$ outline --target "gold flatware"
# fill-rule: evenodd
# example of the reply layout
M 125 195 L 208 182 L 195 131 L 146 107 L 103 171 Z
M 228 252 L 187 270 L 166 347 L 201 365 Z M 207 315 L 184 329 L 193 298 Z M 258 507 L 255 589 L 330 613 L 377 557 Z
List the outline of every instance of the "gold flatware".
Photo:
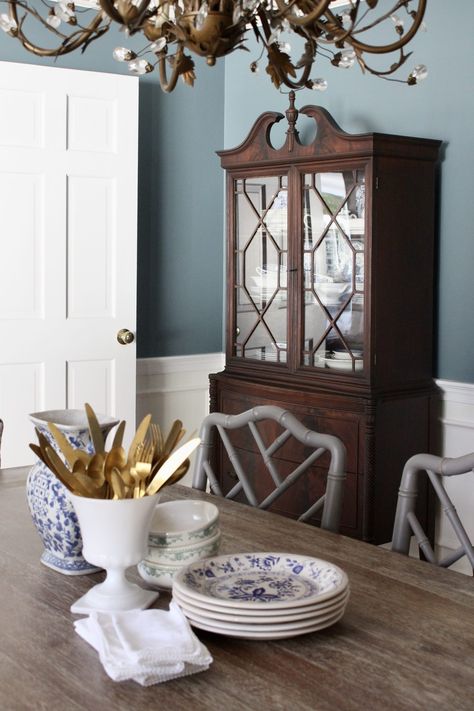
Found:
M 194 438 L 184 444 L 170 456 L 158 470 L 146 489 L 146 495 L 152 495 L 158 492 L 167 481 L 183 463 L 197 447 L 200 443 L 200 438 Z
M 171 485 L 178 482 L 185 475 L 189 469 L 190 464 L 190 460 L 188 458 L 171 476 L 167 481 L 165 485 Z
M 48 428 L 55 440 L 70 467 L 72 468 L 78 459 L 87 464 L 90 458 L 90 456 L 83 450 L 73 447 L 69 442 L 65 436 L 54 423 L 50 422 L 48 424 Z
M 36 428 L 38 444 L 30 444 L 31 449 L 69 491 L 84 497 L 120 499 L 153 495 L 165 485 L 179 481 L 189 469 L 189 455 L 199 443 L 198 437 L 175 449 L 185 433 L 180 420 L 175 420 L 165 440 L 159 426 L 151 422 L 151 414 L 144 417 L 137 429 L 127 454 L 122 445 L 125 426 L 125 420 L 119 423 L 110 451 L 105 452 L 105 442 L 96 416 L 91 406 L 86 403 L 85 408 L 92 441 L 95 452 L 91 454 L 73 446 L 54 423 L 47 423 L 52 437 L 52 442 Z
M 110 482 L 113 493 L 113 499 L 121 499 L 125 498 L 126 491 L 123 480 L 118 469 L 115 466 L 110 473 Z
M 119 423 L 119 424 L 115 433 L 112 445 L 112 449 L 121 448 L 123 443 L 123 438 L 126 424 L 124 420 Z
M 98 421 L 94 411 L 91 406 L 87 403 L 85 403 L 85 409 L 95 453 L 103 453 L 105 448 L 103 435 Z
M 163 437 L 160 426 L 154 423 L 151 423 L 150 430 L 154 439 L 155 443 L 155 450 L 154 459 L 158 458 L 163 450 L 164 444 Z
M 107 454 L 105 458 L 105 466 L 106 478 L 107 476 L 107 472 L 111 472 L 115 468 L 120 471 L 126 466 L 127 462 L 127 455 L 124 449 L 120 446 L 121 447 L 112 448 Z
M 91 496 L 91 489 L 85 487 L 78 479 L 78 478 L 69 471 L 59 456 L 52 447 L 48 446 L 46 448 L 46 453 L 47 457 L 51 463 L 52 469 L 61 481 L 69 490 L 82 496 Z
M 130 446 L 129 451 L 127 463 L 128 468 L 134 467 L 136 460 L 136 454 L 138 446 L 143 444 L 151 421 L 151 415 L 147 415 L 141 422 L 139 426 L 136 431 L 135 435 Z
M 31 443 L 29 446 L 30 448 L 41 461 L 45 464 L 47 468 L 52 470 L 53 471 L 51 468 L 51 464 L 49 460 L 39 445 L 38 445 Z
M 185 433 L 183 429 L 183 423 L 179 420 L 175 420 L 167 436 L 165 441 L 161 452 L 162 456 L 168 456 L 172 451 Z
M 105 480 L 105 476 L 104 465 L 105 457 L 103 453 L 95 453 L 91 458 L 89 463 L 87 467 L 87 475 L 92 479 L 98 481 L 102 485 Z

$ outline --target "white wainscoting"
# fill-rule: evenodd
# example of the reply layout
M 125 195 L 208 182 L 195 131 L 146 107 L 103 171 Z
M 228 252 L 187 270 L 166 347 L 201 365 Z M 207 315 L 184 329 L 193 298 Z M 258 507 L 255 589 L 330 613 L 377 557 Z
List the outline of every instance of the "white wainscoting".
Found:
M 154 421 L 159 423 L 165 434 L 175 419 L 181 419 L 188 436 L 198 430 L 203 418 L 209 413 L 209 374 L 223 370 L 225 360 L 224 353 L 140 359 L 137 362 L 137 424 L 146 414 L 151 413 Z M 191 471 L 181 482 L 191 485 Z
M 443 380 L 438 380 L 437 384 L 441 392 L 437 415 L 439 424 L 441 455 L 449 457 L 457 457 L 474 451 L 474 384 L 463 383 Z M 471 540 L 474 540 L 474 476 L 469 473 L 458 477 L 446 479 L 446 489 L 455 506 Z M 459 544 L 447 520 L 438 511 L 436 537 L 436 541 L 441 551 L 457 548 Z M 472 570 L 466 559 L 462 559 L 453 568 L 471 574 Z
M 225 360 L 224 353 L 215 353 L 184 356 L 142 359 L 137 361 L 137 422 L 149 412 L 166 432 L 174 419 L 181 419 L 189 435 L 199 429 L 200 423 L 209 410 L 208 374 L 223 370 Z M 434 414 L 439 426 L 440 455 L 454 457 L 474 451 L 474 384 L 437 380 L 441 397 Z M 446 482 L 447 489 L 470 536 L 474 539 L 474 488 L 472 475 L 468 474 Z M 452 549 L 457 547 L 457 540 L 439 511 L 437 519 L 436 543 L 442 549 Z M 461 561 L 454 567 L 465 572 L 472 573 L 467 562 Z M 182 482 L 190 485 L 190 473 Z

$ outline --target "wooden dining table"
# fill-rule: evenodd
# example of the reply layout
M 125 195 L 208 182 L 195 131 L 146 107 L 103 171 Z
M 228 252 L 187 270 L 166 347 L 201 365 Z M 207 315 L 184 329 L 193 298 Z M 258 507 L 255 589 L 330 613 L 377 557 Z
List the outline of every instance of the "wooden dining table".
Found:
M 25 494 L 26 469 L 0 469 L 0 711 L 47 709 L 51 711 L 137 710 L 184 711 L 290 711 L 415 710 L 472 711 L 474 705 L 474 578 L 439 568 L 430 564 L 245 505 L 213 497 L 220 510 L 221 552 L 279 552 L 315 556 L 340 566 L 349 576 L 351 595 L 344 617 L 331 628 L 291 638 L 268 641 L 246 640 L 195 630 L 214 658 L 209 670 L 145 688 L 133 681 L 113 682 L 106 674 L 95 651 L 74 630 L 70 604 L 104 577 L 103 573 L 70 577 L 54 571 L 40 563 L 42 544 L 30 517 Z M 176 484 L 165 489 L 161 501 L 184 498 L 210 500 L 210 495 Z M 164 590 L 155 606 L 167 609 L 171 595 Z M 147 587 L 133 568 L 127 574 Z

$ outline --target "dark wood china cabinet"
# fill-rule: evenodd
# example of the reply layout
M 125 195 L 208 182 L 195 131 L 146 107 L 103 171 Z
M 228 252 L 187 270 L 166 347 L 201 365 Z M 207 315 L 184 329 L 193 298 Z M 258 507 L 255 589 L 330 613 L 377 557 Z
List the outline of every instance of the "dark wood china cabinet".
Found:
M 391 540 L 396 497 L 404 462 L 414 453 L 430 450 L 430 399 L 433 395 L 432 350 L 435 184 L 440 141 L 373 133 L 350 135 L 341 130 L 324 108 L 307 106 L 299 110 L 316 123 L 316 137 L 308 146 L 299 141 L 294 95 L 290 94 L 285 144 L 275 149 L 270 138 L 271 128 L 285 116 L 271 111 L 259 116 L 245 141 L 237 148 L 218 152 L 227 175 L 227 326 L 225 371 L 210 376 L 211 410 L 235 414 L 258 404 L 275 404 L 290 410 L 309 428 L 339 436 L 347 447 L 347 476 L 341 533 L 378 543 Z M 314 498 L 324 485 L 322 470 L 315 467 L 296 492 L 288 496 L 274 509 L 287 515 L 295 515 L 299 499 Z M 215 450 L 223 489 L 228 490 L 234 483 L 224 450 Z M 253 443 L 241 435 L 236 443 L 250 468 L 259 466 Z M 420 517 L 429 527 L 433 522 L 427 495 L 421 497 Z M 286 460 L 302 456 L 297 450 L 282 452 L 282 471 Z

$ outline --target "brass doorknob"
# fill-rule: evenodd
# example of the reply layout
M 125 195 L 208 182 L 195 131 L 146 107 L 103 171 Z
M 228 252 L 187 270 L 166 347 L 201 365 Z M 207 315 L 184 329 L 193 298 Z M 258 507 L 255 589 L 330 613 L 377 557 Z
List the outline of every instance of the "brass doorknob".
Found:
M 135 338 L 134 334 L 129 329 L 125 328 L 118 330 L 117 336 L 117 340 L 120 344 L 125 345 L 127 345 L 133 342 Z

